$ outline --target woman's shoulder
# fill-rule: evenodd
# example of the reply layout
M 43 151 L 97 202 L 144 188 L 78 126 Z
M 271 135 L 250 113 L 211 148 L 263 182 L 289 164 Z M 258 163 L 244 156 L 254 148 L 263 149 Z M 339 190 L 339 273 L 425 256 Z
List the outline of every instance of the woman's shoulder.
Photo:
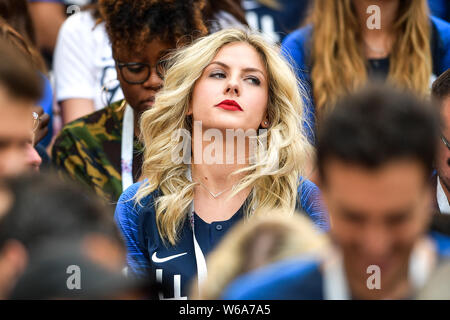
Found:
M 154 191 L 144 197 L 138 201 L 136 198 L 136 196 L 139 190 L 143 185 L 146 181 L 144 180 L 145 181 L 140 181 L 133 184 L 124 190 L 119 199 L 119 203 L 131 202 L 138 207 L 143 207 L 148 204 L 149 200 L 155 197 L 157 191 Z

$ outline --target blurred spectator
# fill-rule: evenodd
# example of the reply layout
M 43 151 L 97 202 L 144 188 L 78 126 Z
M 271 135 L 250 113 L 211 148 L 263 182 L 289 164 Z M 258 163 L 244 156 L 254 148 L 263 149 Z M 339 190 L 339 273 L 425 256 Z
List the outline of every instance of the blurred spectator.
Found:
M 27 170 L 30 165 L 28 156 L 33 142 L 33 123 L 32 110 L 41 93 L 41 83 L 38 75 L 34 70 L 32 65 L 26 61 L 22 52 L 18 50 L 16 46 L 11 46 L 11 42 L 2 37 L 0 37 L 0 81 L 0 178 L 5 176 L 14 175 Z
M 94 4 L 86 9 L 69 17 L 63 24 L 59 32 L 54 58 L 54 69 L 56 98 L 61 108 L 63 125 L 105 107 L 116 101 L 123 99 L 123 94 L 118 80 L 110 43 L 105 28 L 105 23 L 101 20 L 98 4 Z
M 448 22 L 450 22 L 450 4 L 448 0 L 428 0 L 428 4 L 432 15 L 433 15 L 447 21 Z
M 43 107 L 38 106 L 34 106 L 32 112 L 34 124 L 33 125 L 32 138 L 28 144 L 27 161 L 32 168 L 39 170 L 42 161 L 41 154 L 48 164 L 49 158 L 45 150 L 41 146 L 37 146 L 37 143 L 43 139 L 49 132 L 48 128 L 50 120 L 50 116 L 44 113 Z M 31 61 L 30 67 L 34 68 L 35 72 L 39 73 L 41 80 L 45 80 L 45 77 L 37 70 L 40 59 L 40 55 L 30 45 L 23 37 L 1 18 L 0 19 L 0 37 L 4 39 L 9 43 L 15 47 L 24 59 Z M 44 87 L 49 83 L 45 81 L 43 81 Z
M 332 107 L 339 96 L 351 92 L 365 84 L 368 79 L 376 78 L 385 80 L 396 87 L 406 88 L 421 95 L 428 94 L 433 75 L 437 76 L 450 67 L 450 24 L 437 18 L 429 16 L 426 0 L 408 1 L 397 0 L 389 1 L 384 0 L 376 2 L 379 12 L 367 13 L 367 9 L 374 4 L 371 0 L 325 0 L 315 1 L 308 21 L 308 25 L 292 33 L 283 40 L 282 51 L 294 66 L 298 77 L 306 88 L 306 121 L 303 126 L 309 131 L 310 140 L 314 142 L 315 123 Z
M 41 75 L 44 87 L 42 97 L 38 104 L 40 110 L 35 110 L 41 117 L 40 128 L 36 133 L 36 137 L 35 142 L 45 148 L 50 144 L 51 139 L 53 132 L 52 119 L 53 121 L 53 94 L 48 75 L 44 59 L 36 48 L 35 38 L 33 24 L 31 20 L 28 8 L 27 0 L 0 0 L 0 15 L 9 26 L 2 29 L 2 36 L 9 38 L 21 38 L 19 39 L 11 39 L 12 44 L 18 45 L 32 62 L 37 71 Z M 9 32 L 11 28 L 16 32 Z
M 96 235 L 82 240 L 76 238 L 60 239 L 47 242 L 34 249 L 29 258 L 28 266 L 17 282 L 8 298 L 21 300 L 26 299 L 40 300 L 45 299 L 117 299 L 124 300 L 149 299 L 154 298 L 155 289 L 151 285 L 128 278 L 121 272 L 122 260 L 112 261 L 123 249 L 115 243 L 110 243 L 100 236 Z M 79 285 L 77 288 L 77 280 Z
M 167 54 L 197 37 L 206 34 L 207 30 L 202 19 L 203 0 L 182 0 L 136 1 L 118 2 L 111 0 L 103 0 L 99 2 L 111 45 L 119 80 L 125 99 L 77 120 L 64 127 L 55 142 L 52 153 L 52 160 L 62 173 L 66 173 L 73 179 L 95 190 L 97 194 L 115 203 L 124 189 L 139 179 L 142 162 L 142 146 L 139 140 L 139 121 L 142 113 L 154 104 L 156 93 L 162 88 Z
M 231 281 L 240 275 L 274 262 L 306 254 L 318 254 L 326 249 L 328 242 L 326 237 L 317 230 L 310 220 L 299 214 L 291 215 L 275 210 L 252 220 L 239 222 L 224 238 L 209 256 L 207 260 L 208 270 L 208 276 L 199 293 L 196 283 L 194 282 L 192 298 L 204 300 L 216 300 L 220 298 L 222 292 Z
M 246 23 L 244 12 L 240 3 L 238 0 L 205 0 L 205 6 L 203 10 L 203 18 L 208 29 L 210 33 L 216 32 L 223 29 L 236 27 L 237 28 L 245 28 L 247 24 Z
M 281 43 L 287 34 L 299 28 L 305 17 L 311 0 L 243 0 L 242 5 L 246 13 L 246 19 L 248 23 L 253 30 L 260 30 L 268 41 L 273 42 Z
M 0 0 L 0 16 L 11 25 L 11 27 L 21 34 L 27 41 L 35 46 L 36 44 L 36 39 L 34 26 L 29 12 L 28 4 L 28 0 Z M 42 63 L 44 62 L 42 59 Z
M 48 66 L 51 67 L 53 53 L 59 29 L 66 18 L 65 8 L 61 0 L 28 0 L 30 14 L 33 22 L 36 38 L 36 44 L 38 48 L 43 54 Z
M 224 296 L 229 299 L 405 299 L 413 297 L 424 284 L 442 258 L 450 255 L 450 238 L 436 233 L 427 234 L 431 216 L 432 193 L 428 181 L 437 147 L 436 143 L 439 132 L 438 119 L 431 106 L 414 98 L 414 94 L 396 92 L 386 86 L 374 86 L 340 100 L 329 116 L 325 118 L 318 135 L 317 160 L 323 197 L 330 214 L 331 227 L 330 234 L 336 244 L 336 251 L 321 260 L 308 260 L 280 263 L 245 276 L 231 285 Z
M 432 183 L 434 191 L 435 207 L 438 212 L 443 213 L 450 214 L 450 130 L 450 69 L 448 69 L 433 83 L 432 90 L 432 96 L 438 107 L 441 119 L 441 133 L 439 139 L 439 145 L 437 157 L 435 162 L 436 170 L 436 174 L 433 175 Z
M 54 298 L 50 293 L 58 289 L 68 291 L 65 279 L 57 287 L 53 275 L 57 278 L 66 272 L 71 257 L 86 267 L 85 281 L 93 281 L 93 283 L 84 283 L 85 288 L 94 290 L 96 285 L 115 286 L 114 282 L 108 285 L 107 280 L 112 277 L 118 279 L 124 264 L 124 247 L 108 207 L 92 194 L 50 175 L 41 175 L 37 176 L 28 176 L 12 179 L 2 185 L 0 196 L 3 200 L 0 215 L 0 287 L 3 298 L 24 269 L 25 265 L 29 264 L 30 272 L 26 277 L 31 277 L 29 284 L 25 283 L 21 285 L 33 291 L 19 290 L 18 297 L 29 298 Z M 40 273 L 36 280 L 35 268 L 43 268 L 50 272 Z M 96 292 L 80 291 L 80 295 L 96 294 Z M 95 272 L 95 277 L 89 276 L 89 270 Z M 96 265 L 98 270 L 92 270 L 92 265 Z M 30 288 L 33 283 L 40 286 Z M 44 287 L 47 279 L 49 287 Z M 75 297 L 78 293 L 72 292 Z
M 52 64 L 53 53 L 56 43 L 59 30 L 68 15 L 75 13 L 81 10 L 81 7 L 95 1 L 85 0 L 28 0 L 30 13 L 35 30 L 37 47 L 41 50 L 46 60 L 48 67 L 51 68 Z

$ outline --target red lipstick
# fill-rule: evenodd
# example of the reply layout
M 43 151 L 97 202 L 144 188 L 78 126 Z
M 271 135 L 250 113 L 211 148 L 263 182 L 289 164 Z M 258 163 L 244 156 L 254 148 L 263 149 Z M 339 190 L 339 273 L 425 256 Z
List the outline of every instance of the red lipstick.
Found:
M 232 100 L 224 100 L 215 106 L 229 111 L 243 111 L 243 110 L 239 104 L 236 101 Z

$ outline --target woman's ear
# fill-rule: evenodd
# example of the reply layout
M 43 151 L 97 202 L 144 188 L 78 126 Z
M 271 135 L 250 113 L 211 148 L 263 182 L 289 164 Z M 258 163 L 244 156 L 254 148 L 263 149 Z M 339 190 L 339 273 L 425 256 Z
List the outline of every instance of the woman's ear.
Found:
M 267 113 L 266 113 L 261 123 L 261 127 L 265 129 L 267 129 L 270 125 L 270 124 Z

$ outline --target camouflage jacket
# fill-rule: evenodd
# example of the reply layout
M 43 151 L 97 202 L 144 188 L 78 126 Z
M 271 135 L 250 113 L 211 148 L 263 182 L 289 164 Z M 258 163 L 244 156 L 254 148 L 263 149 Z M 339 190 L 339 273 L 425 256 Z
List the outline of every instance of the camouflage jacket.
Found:
M 120 108 L 123 100 L 114 103 L 105 108 L 78 119 L 66 125 L 59 134 L 52 149 L 52 159 L 61 176 L 67 176 L 91 188 L 98 194 L 110 202 L 116 203 L 122 192 L 121 167 L 121 153 L 122 127 L 124 112 L 124 108 Z M 133 165 L 133 176 L 136 182 L 141 173 L 143 145 L 135 137 L 134 142 Z

